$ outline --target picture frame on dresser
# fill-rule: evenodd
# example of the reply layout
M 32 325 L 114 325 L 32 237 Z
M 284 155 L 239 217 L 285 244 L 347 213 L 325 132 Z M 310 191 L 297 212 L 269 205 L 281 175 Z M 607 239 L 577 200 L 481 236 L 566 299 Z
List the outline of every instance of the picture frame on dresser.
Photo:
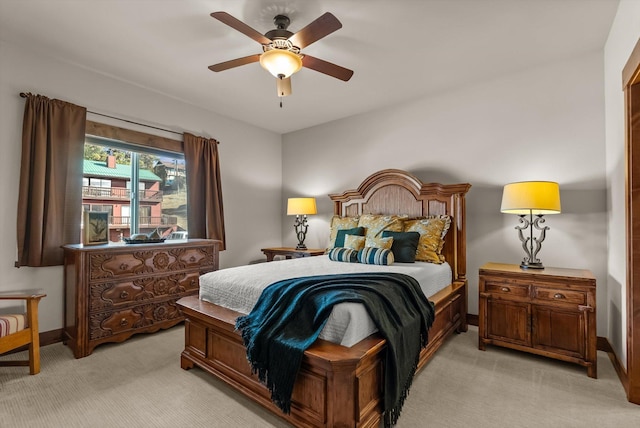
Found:
M 99 245 L 108 243 L 108 227 L 109 213 L 107 212 L 93 211 L 84 211 L 83 216 L 83 245 Z

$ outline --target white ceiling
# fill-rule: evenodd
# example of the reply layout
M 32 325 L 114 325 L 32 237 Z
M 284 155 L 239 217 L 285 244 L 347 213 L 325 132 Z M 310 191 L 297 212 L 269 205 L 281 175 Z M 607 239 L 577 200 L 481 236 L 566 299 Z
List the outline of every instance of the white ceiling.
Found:
M 227 0 L 0 0 L 0 39 L 39 52 L 46 52 L 55 57 L 190 103 L 220 114 L 280 133 L 286 133 L 483 80 L 603 48 L 618 4 L 617 0 Z M 275 14 L 287 14 L 291 19 L 290 31 L 296 32 L 325 12 L 331 12 L 342 22 L 343 28 L 306 48 L 302 52 L 354 70 L 354 77 L 346 83 L 309 69 L 303 69 L 292 77 L 293 95 L 284 98 L 284 108 L 279 108 L 274 78 L 256 63 L 218 73 L 207 70 L 208 65 L 261 52 L 260 44 L 209 16 L 213 11 L 225 11 L 262 33 L 275 28 L 272 21 Z

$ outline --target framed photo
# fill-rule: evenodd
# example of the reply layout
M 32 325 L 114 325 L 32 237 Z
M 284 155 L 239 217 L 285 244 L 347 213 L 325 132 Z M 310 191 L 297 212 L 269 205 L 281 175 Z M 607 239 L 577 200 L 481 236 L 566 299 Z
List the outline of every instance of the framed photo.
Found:
M 84 229 L 83 234 L 83 245 L 91 245 L 104 244 L 108 243 L 108 218 L 109 214 L 108 212 L 84 211 L 83 225 Z

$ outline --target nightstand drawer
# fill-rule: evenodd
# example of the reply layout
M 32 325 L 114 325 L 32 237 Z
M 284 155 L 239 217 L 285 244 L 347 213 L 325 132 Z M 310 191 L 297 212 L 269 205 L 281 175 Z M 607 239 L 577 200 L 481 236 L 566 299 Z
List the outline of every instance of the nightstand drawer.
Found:
M 554 288 L 534 287 L 534 294 L 533 292 L 534 299 L 541 301 L 550 301 L 583 305 L 587 304 L 587 296 L 585 292 Z
M 507 282 L 486 282 L 485 287 L 485 291 L 491 293 L 495 295 L 500 295 L 504 297 L 512 296 L 517 297 L 529 297 L 529 287 L 525 285 L 516 284 Z

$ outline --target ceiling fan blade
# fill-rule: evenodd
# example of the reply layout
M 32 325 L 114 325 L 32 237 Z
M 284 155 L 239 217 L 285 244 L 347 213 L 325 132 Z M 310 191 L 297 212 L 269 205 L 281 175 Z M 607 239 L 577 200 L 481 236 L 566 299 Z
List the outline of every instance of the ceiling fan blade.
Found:
M 220 11 L 209 14 L 214 18 L 251 38 L 261 44 L 267 44 L 271 43 L 271 40 L 265 36 L 241 21 L 229 14 L 225 12 Z
M 302 60 L 303 67 L 309 68 L 319 72 L 336 78 L 344 81 L 348 81 L 352 76 L 354 72 L 353 71 L 337 65 L 305 54 Z
M 301 49 L 315 42 L 337 30 L 343 27 L 338 19 L 331 13 L 327 12 L 296 33 L 288 39 L 293 45 Z
M 212 65 L 208 67 L 211 71 L 218 72 L 233 68 L 252 63 L 260 61 L 261 53 L 252 55 L 224 62 Z

